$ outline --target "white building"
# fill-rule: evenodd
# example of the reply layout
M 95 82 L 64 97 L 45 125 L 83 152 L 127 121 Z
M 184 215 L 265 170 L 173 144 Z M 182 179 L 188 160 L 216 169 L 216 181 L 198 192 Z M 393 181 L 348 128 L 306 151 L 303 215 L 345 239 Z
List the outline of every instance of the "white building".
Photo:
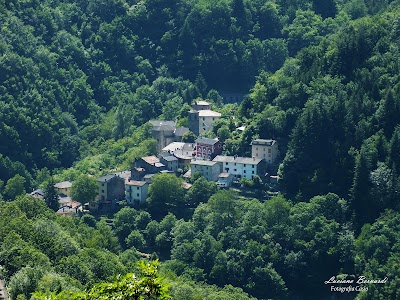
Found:
M 234 180 L 234 175 L 227 173 L 221 173 L 218 177 L 217 186 L 222 187 L 230 187 L 232 184 Z
M 238 179 L 243 178 L 253 179 L 254 176 L 259 175 L 262 179 L 265 174 L 265 163 L 262 159 L 256 158 L 246 157 L 224 156 L 218 155 L 212 161 L 217 162 L 221 165 L 222 172 L 228 173 L 234 175 Z
M 190 164 L 190 168 L 191 176 L 193 176 L 197 171 L 209 181 L 217 181 L 218 177 L 221 172 L 221 166 L 218 162 L 212 161 L 196 160 L 192 160 Z
M 275 162 L 278 155 L 278 144 L 276 140 L 268 139 L 256 139 L 251 142 L 252 149 L 252 157 L 263 159 L 268 163 L 271 164 Z
M 188 118 L 189 124 L 189 130 L 191 131 L 198 136 L 207 131 L 212 130 L 213 125 L 215 121 L 221 118 L 221 114 L 217 112 L 210 110 L 192 110 L 190 111 L 189 112 Z
M 145 203 L 148 195 L 148 188 L 149 184 L 147 182 L 143 181 L 138 181 L 127 179 L 125 182 L 125 198 L 128 204 L 131 205 L 137 206 Z
M 182 156 L 190 157 L 191 158 L 193 154 L 195 146 L 195 143 L 194 143 L 172 142 L 161 150 L 161 155 L 163 156 L 167 156 L 176 154 Z

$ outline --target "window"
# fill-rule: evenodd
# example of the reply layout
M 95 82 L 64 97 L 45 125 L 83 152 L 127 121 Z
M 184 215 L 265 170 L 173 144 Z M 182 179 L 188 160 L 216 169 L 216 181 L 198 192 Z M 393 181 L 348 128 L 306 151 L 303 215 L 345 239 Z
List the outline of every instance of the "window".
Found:
M 237 169 L 234 169 L 234 171 L 237 171 Z
M 258 153 L 256 153 L 256 157 L 258 157 Z
M 137 190 L 139 190 L 139 187 L 137 187 Z
M 246 167 L 246 164 L 244 164 L 244 167 Z
M 233 164 L 236 166 L 236 163 Z
M 252 171 L 252 174 L 254 174 L 254 171 Z
M 103 193 L 104 193 L 104 190 L 100 191 Z
M 203 122 L 205 119 L 205 117 L 203 117 Z
M 271 154 L 268 154 L 268 157 L 271 157 Z
M 102 183 L 102 186 L 104 186 L 104 183 Z
M 224 163 L 227 165 L 228 165 L 228 162 Z
M 252 165 L 252 169 L 253 168 L 256 166 Z
M 212 120 L 214 121 L 215 119 L 213 116 Z
M 246 170 L 244 170 L 244 173 L 246 173 Z
M 269 153 L 271 153 L 271 149 L 269 147 L 268 152 Z
M 139 193 L 137 193 L 137 197 L 139 197 Z
M 205 127 L 204 129 L 203 127 L 203 131 L 206 131 Z
M 256 150 L 258 150 L 258 147 L 256 147 Z

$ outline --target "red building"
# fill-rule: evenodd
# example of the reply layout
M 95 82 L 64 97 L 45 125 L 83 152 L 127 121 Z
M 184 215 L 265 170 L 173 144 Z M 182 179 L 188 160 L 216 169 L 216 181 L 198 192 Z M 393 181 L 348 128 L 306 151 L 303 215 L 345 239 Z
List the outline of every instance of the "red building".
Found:
M 222 144 L 218 139 L 200 138 L 199 138 L 195 141 L 196 145 L 196 158 L 202 159 L 206 159 L 211 160 L 216 156 L 222 153 Z

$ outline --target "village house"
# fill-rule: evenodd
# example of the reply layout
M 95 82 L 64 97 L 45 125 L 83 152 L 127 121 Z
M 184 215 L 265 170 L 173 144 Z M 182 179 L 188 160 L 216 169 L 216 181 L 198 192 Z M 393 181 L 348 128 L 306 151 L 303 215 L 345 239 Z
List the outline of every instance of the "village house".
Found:
M 33 191 L 29 194 L 32 196 L 39 199 L 44 199 L 45 197 L 45 191 L 42 189 L 38 189 Z
M 252 157 L 263 159 L 269 164 L 273 164 L 276 160 L 279 152 L 278 149 L 278 144 L 276 140 L 268 139 L 256 139 L 251 142 L 252 152 Z
M 163 156 L 167 156 L 171 155 L 178 154 L 189 157 L 193 156 L 194 149 L 195 147 L 195 143 L 194 143 L 193 143 L 173 142 L 165 147 L 161 150 L 161 155 Z
M 189 130 L 193 132 L 194 134 L 198 136 L 202 134 L 207 131 L 212 130 L 214 122 L 219 119 L 221 118 L 221 114 L 217 112 L 210 110 L 191 110 L 188 114 Z
M 160 159 L 155 156 L 146 156 L 148 157 L 143 157 L 135 160 L 132 167 L 131 172 L 131 179 L 138 180 L 142 180 L 145 175 L 148 174 L 155 174 L 167 169 L 165 165 L 160 162 Z
M 234 180 L 234 175 L 227 173 L 223 172 L 218 175 L 217 186 L 222 187 L 223 187 L 227 188 L 231 186 Z
M 56 214 L 62 216 L 66 217 L 81 216 L 83 212 L 83 208 L 81 203 L 73 201 L 73 202 L 63 205 L 57 210 Z
M 218 162 L 201 160 L 192 160 L 190 164 L 190 173 L 192 177 L 195 173 L 199 173 L 203 176 L 209 181 L 217 181 L 218 177 L 221 172 L 221 166 Z
M 182 139 L 185 133 L 187 133 L 189 130 L 189 128 L 185 127 L 179 127 L 174 130 L 174 141 L 178 142 L 182 142 Z
M 178 158 L 175 157 L 170 155 L 171 156 L 165 156 L 160 158 L 160 162 L 164 164 L 167 168 L 167 170 L 174 172 L 176 172 L 178 169 Z
M 196 145 L 196 158 L 199 159 L 206 159 L 211 160 L 216 156 L 222 153 L 222 144 L 218 139 L 200 138 L 199 138 L 195 141 Z
M 178 168 L 184 169 L 185 165 L 189 165 L 191 160 L 195 154 L 194 155 L 195 149 L 195 143 L 191 143 L 173 142 L 162 149 L 161 154 L 161 156 L 168 156 L 172 155 L 178 159 Z
M 137 206 L 141 205 L 145 203 L 148 195 L 148 188 L 149 184 L 147 182 L 143 181 L 139 181 L 128 179 L 126 180 L 125 181 L 125 198 L 128 204 L 130 205 Z
M 176 127 L 176 121 L 168 121 L 150 120 L 149 122 L 152 126 L 151 130 L 152 136 L 157 142 L 157 153 L 160 153 L 162 149 L 172 142 L 181 142 L 184 134 L 190 130 L 185 127 Z
M 147 174 L 143 177 L 143 181 L 148 182 L 146 183 L 150 184 L 152 183 L 152 179 L 154 175 L 157 175 L 155 174 Z
M 262 180 L 265 177 L 266 167 L 265 161 L 263 159 L 247 157 L 225 156 L 217 156 L 212 160 L 221 164 L 222 172 L 228 173 L 234 175 L 236 179 L 246 178 L 249 179 L 253 179 L 257 175 L 261 177 Z
M 111 204 L 114 205 L 119 201 L 124 199 L 125 195 L 124 190 L 124 179 L 114 174 L 110 174 L 97 178 L 98 188 L 99 190 L 97 198 L 99 204 L 99 208 L 102 208 L 103 205 Z
M 194 101 L 191 105 L 194 111 L 195 110 L 211 110 L 211 104 L 209 102 L 203 101 Z
M 69 196 L 71 196 L 70 195 L 72 184 L 70 181 L 63 181 L 65 182 L 60 182 L 55 184 L 54 186 L 58 194 L 63 194 Z

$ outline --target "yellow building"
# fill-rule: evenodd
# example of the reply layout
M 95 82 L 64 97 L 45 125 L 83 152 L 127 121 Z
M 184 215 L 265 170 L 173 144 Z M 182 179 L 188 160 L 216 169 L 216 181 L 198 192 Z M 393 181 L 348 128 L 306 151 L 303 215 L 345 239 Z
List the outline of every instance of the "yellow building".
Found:
M 278 144 L 276 140 L 268 139 L 256 139 L 251 142 L 252 149 L 252 157 L 261 159 L 265 159 L 265 161 L 269 164 L 271 164 L 275 162 L 277 158 L 279 152 L 278 149 Z

